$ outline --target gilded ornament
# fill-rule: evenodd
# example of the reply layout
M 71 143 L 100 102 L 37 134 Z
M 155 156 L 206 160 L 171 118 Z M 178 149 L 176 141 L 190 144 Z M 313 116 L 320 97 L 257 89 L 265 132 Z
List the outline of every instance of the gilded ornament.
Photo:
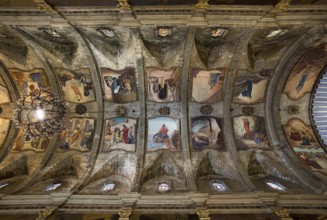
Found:
M 213 109 L 211 105 L 203 105 L 205 106 L 201 106 L 200 111 L 202 114 L 206 114 L 207 115 L 212 113 Z
M 54 209 L 42 209 L 44 210 L 40 210 L 38 214 L 38 218 L 44 219 L 50 216 L 54 211 Z
M 48 3 L 43 0 L 34 0 L 34 1 L 37 5 L 38 9 L 44 11 L 54 11 L 54 10 Z
M 199 217 L 200 218 L 209 218 L 210 212 L 208 209 L 203 210 L 205 209 L 201 210 L 197 210 L 197 214 Z
M 129 217 L 132 213 L 132 211 L 130 210 L 122 210 L 118 212 L 120 213 L 119 214 L 120 218 L 129 218 Z
M 247 106 L 242 108 L 242 113 L 246 115 L 252 115 L 254 113 L 255 109 L 252 107 Z
M 127 117 L 128 110 L 126 106 L 120 105 L 116 107 L 115 112 L 116 116 L 119 117 Z
M 292 115 L 297 114 L 299 114 L 299 106 L 295 105 L 292 105 L 288 106 L 288 113 Z
M 286 10 L 288 8 L 291 1 L 292 0 L 281 0 L 276 4 L 275 8 L 279 10 Z
M 160 115 L 169 115 L 170 113 L 170 108 L 166 106 L 165 107 L 161 107 L 158 111 Z
M 275 210 L 274 212 L 278 217 L 283 218 L 289 218 L 290 216 L 290 215 L 287 209 L 278 209 L 280 210 Z
M 84 114 L 85 112 L 86 114 L 87 108 L 85 105 L 81 104 L 77 104 L 75 108 L 75 112 L 80 115 Z
M 196 6 L 197 9 L 208 9 L 209 7 L 209 2 L 208 4 L 209 0 L 198 0 Z
M 117 0 L 117 8 L 120 10 L 131 10 L 131 7 L 127 0 Z

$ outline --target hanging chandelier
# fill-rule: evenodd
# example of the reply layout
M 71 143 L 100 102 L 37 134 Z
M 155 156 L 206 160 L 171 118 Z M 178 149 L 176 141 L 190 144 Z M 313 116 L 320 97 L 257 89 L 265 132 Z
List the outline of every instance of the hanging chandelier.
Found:
M 17 100 L 18 107 L 15 114 L 14 119 L 18 127 L 23 128 L 25 136 L 30 139 L 39 139 L 45 137 L 49 137 L 56 133 L 59 133 L 64 127 L 64 121 L 66 117 L 67 113 L 67 108 L 64 101 L 60 100 L 58 96 L 49 89 L 36 89 L 27 94 L 21 94 L 21 98 Z

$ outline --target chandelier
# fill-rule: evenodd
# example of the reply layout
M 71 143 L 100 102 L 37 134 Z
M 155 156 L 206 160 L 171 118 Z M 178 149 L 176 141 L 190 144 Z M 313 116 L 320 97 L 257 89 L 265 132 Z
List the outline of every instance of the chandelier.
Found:
M 25 136 L 30 139 L 39 139 L 45 137 L 49 137 L 56 133 L 59 133 L 64 127 L 64 121 L 66 117 L 67 113 L 67 108 L 64 102 L 58 98 L 58 96 L 49 89 L 36 89 L 27 94 L 21 94 L 21 98 L 17 100 L 18 108 L 14 111 L 16 112 L 14 120 L 19 128 L 23 128 Z

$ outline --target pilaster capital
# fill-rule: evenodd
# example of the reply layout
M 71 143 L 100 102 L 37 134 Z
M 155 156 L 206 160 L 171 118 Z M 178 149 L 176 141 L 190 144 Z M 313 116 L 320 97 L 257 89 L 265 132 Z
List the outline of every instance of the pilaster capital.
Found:
M 198 209 L 197 211 L 197 215 L 198 215 L 200 220 L 210 220 L 210 216 L 208 215 L 210 215 L 210 211 L 207 209 Z

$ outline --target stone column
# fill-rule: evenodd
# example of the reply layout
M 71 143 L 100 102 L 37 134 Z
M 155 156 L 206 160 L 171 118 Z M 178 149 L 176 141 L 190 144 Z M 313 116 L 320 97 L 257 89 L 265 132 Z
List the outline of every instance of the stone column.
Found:
M 130 210 L 121 210 L 119 213 L 119 220 L 129 220 L 129 218 L 132 213 L 132 211 Z
M 287 209 L 281 209 L 279 210 L 275 210 L 275 214 L 282 220 L 293 220 L 293 218 L 291 218 L 289 213 Z
M 200 220 L 211 220 L 210 216 L 209 218 L 210 212 L 208 209 L 200 209 L 202 210 L 197 210 L 197 215 L 198 215 Z

